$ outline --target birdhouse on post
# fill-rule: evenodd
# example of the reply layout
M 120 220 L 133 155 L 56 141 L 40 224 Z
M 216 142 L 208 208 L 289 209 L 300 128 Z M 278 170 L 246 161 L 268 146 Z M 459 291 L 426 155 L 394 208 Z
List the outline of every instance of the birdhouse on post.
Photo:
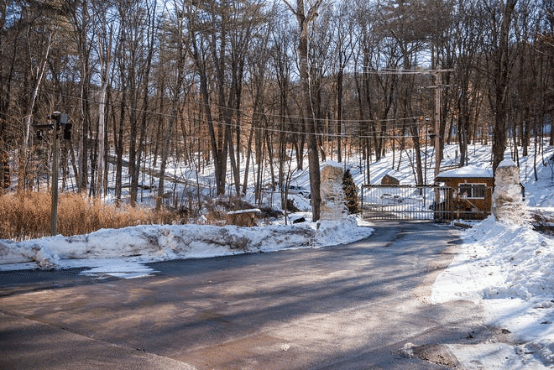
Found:
M 52 168 L 52 195 L 51 218 L 51 233 L 53 236 L 57 234 L 57 211 L 58 189 L 58 130 L 63 127 L 65 140 L 71 140 L 71 129 L 72 125 L 69 122 L 68 114 L 55 111 L 53 114 L 46 117 L 49 120 L 53 120 L 54 124 L 39 124 L 34 126 L 37 131 L 36 136 L 38 140 L 42 140 L 44 136 L 44 130 L 52 130 L 52 149 L 53 153 Z

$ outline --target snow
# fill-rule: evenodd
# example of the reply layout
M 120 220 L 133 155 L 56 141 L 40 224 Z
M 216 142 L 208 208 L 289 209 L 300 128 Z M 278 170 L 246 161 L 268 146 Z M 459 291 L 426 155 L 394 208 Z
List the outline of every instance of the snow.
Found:
M 469 345 L 448 345 L 465 369 L 539 369 L 554 368 L 554 239 L 534 231 L 528 223 L 518 220 L 499 222 L 492 216 L 482 221 L 473 224 L 473 228 L 463 232 L 464 243 L 460 246 L 456 256 L 447 269 L 440 274 L 433 286 L 432 302 L 438 304 L 450 301 L 465 300 L 473 301 L 483 308 L 485 319 L 484 325 L 509 331 L 509 340 L 505 343 L 485 343 Z M 554 174 L 547 161 L 541 162 L 537 156 L 537 179 L 534 172 L 534 157 L 520 157 L 520 177 L 526 191 L 526 203 L 528 211 L 545 215 L 554 215 Z M 499 166 L 506 167 L 516 165 L 508 154 Z M 554 148 L 547 147 L 543 159 L 551 156 Z M 472 160 L 478 164 L 478 157 Z
M 453 344 L 448 345 L 465 369 L 536 369 L 554 368 L 554 240 L 531 229 L 528 224 L 499 222 L 491 217 L 483 221 L 472 223 L 473 228 L 463 232 L 464 243 L 458 247 L 457 254 L 451 263 L 438 277 L 433 286 L 432 297 L 433 304 L 461 300 L 470 300 L 481 306 L 485 313 L 485 325 L 510 331 L 509 341 L 500 343 L 491 342 L 469 345 Z M 291 248 L 313 248 L 343 244 L 368 237 L 373 229 L 357 218 L 351 217 L 341 221 L 309 222 L 284 226 L 283 220 L 273 221 L 271 225 L 247 228 L 231 226 L 187 225 L 154 225 L 102 230 L 85 235 L 67 237 L 59 236 L 23 241 L 0 240 L 0 270 L 70 268 L 86 268 L 82 274 L 101 277 L 106 275 L 124 278 L 136 278 L 156 273 L 145 264 L 149 262 L 187 258 L 201 258 L 247 253 L 271 252 Z M 544 147 L 544 153 L 519 158 L 519 168 L 529 210 L 546 215 L 554 215 L 554 171 L 548 158 L 554 155 L 554 147 Z M 415 174 L 412 167 L 413 160 L 406 151 L 400 158 L 389 155 L 365 168 L 365 160 L 354 160 L 346 164 L 358 186 L 369 181 L 378 185 L 385 174 L 393 172 L 403 183 L 415 184 Z M 492 177 L 490 147 L 475 144 L 469 151 L 468 166 L 440 173 L 442 177 L 466 176 L 479 177 Z M 200 174 L 192 168 L 181 168 L 177 162 L 171 162 L 169 172 L 184 182 L 188 178 L 198 181 L 203 190 L 209 191 L 210 168 Z M 309 199 L 296 195 L 289 196 L 301 211 L 287 216 L 289 221 L 303 217 L 307 220 L 311 219 Z M 424 148 L 425 174 L 427 184 L 434 182 L 433 147 Z M 442 168 L 452 168 L 459 162 L 457 145 L 446 145 Z M 292 183 L 309 188 L 309 171 L 291 169 Z M 280 200 L 276 193 L 266 192 L 264 201 L 278 207 Z M 156 179 L 150 178 L 150 185 L 156 185 Z M 249 201 L 253 194 L 247 194 L 245 200 Z
M 142 276 L 152 273 L 143 263 L 176 259 L 201 258 L 249 253 L 269 252 L 294 248 L 319 247 L 337 245 L 351 242 L 369 237 L 374 230 L 352 216 L 339 221 L 306 222 L 292 225 L 275 225 L 256 227 L 221 226 L 201 225 L 157 225 L 130 227 L 119 229 L 103 229 L 89 234 L 66 237 L 61 235 L 19 242 L 0 240 L 1 271 L 35 268 L 50 269 L 58 269 L 80 267 L 93 267 L 83 273 L 89 275 L 110 275 L 120 277 L 133 277 Z
M 440 178 L 458 178 L 462 177 L 485 178 L 489 178 L 493 177 L 492 169 L 487 169 L 469 165 L 464 167 L 454 169 L 439 173 L 437 177 Z
M 325 166 L 329 166 L 339 168 L 343 168 L 344 166 L 345 165 L 338 162 L 330 160 L 325 162 Z
M 261 210 L 256 208 L 252 208 L 254 209 L 248 209 L 233 211 L 228 212 L 227 214 L 230 215 L 238 214 L 251 213 L 261 213 Z
M 458 358 L 475 357 L 469 363 L 491 350 L 506 352 L 506 356 L 501 357 L 519 365 L 515 367 L 492 356 L 478 360 L 487 369 L 503 369 L 508 368 L 539 369 L 554 366 L 554 281 L 553 277 L 554 265 L 554 240 L 536 232 L 526 225 L 514 225 L 495 221 L 495 217 L 491 216 L 464 233 L 464 242 L 461 249 L 449 267 L 440 274 L 433 287 L 432 300 L 434 304 L 458 300 L 468 300 L 481 304 L 485 312 L 485 324 L 498 328 L 505 328 L 511 332 L 511 345 L 504 343 L 485 343 L 480 350 L 473 345 L 464 346 L 460 345 L 452 346 L 452 350 Z M 466 369 L 477 369 L 480 367 L 467 365 Z
M 506 167 L 515 167 L 516 165 L 514 161 L 509 157 L 505 157 L 499 164 L 498 166 L 499 168 Z

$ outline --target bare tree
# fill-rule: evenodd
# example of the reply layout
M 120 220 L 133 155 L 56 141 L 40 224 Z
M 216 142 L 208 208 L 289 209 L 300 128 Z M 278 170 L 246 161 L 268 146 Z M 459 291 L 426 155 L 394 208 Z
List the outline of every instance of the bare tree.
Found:
M 267 76 L 268 75 L 270 50 L 268 46 L 270 41 L 270 36 L 273 31 L 274 25 L 273 20 L 269 18 L 267 26 L 257 32 L 255 40 L 252 44 L 252 51 L 249 55 L 248 59 L 250 67 L 249 73 L 251 76 L 252 112 L 251 125 L 246 147 L 246 162 L 244 170 L 244 177 L 242 190 L 242 194 L 246 194 L 248 185 L 248 177 L 251 158 L 253 151 L 253 140 L 256 133 L 260 131 L 264 114 L 264 108 L 266 88 L 269 83 Z M 260 194 L 261 184 L 257 182 L 255 194 L 257 199 L 261 199 Z M 238 153 L 240 149 L 239 144 L 239 131 L 237 131 L 237 148 L 236 152 Z
M 102 37 L 98 39 L 98 51 L 100 66 L 100 71 L 101 85 L 98 109 L 98 116 L 97 141 L 98 145 L 96 166 L 97 176 L 96 187 L 95 191 L 96 195 L 101 196 L 104 194 L 104 185 L 105 181 L 104 166 L 106 156 L 105 149 L 106 119 L 105 115 L 106 111 L 106 103 L 107 93 L 112 67 L 111 59 L 113 32 L 113 28 L 107 26 L 107 19 L 104 18 L 103 27 L 101 34 Z
M 513 134 L 510 144 L 514 155 L 521 146 L 525 155 L 533 139 L 540 154 L 545 125 L 554 117 L 554 19 L 551 0 L 396 0 L 325 2 L 321 0 L 284 0 L 271 6 L 261 0 L 179 1 L 161 10 L 157 0 L 47 0 L 30 2 L 0 1 L 0 181 L 5 189 L 17 175 L 20 186 L 40 184 L 49 176 L 49 137 L 37 143 L 31 125 L 56 110 L 69 112 L 76 137 L 62 146 L 64 186 L 72 183 L 70 164 L 77 179 L 76 189 L 100 195 L 108 177 L 115 180 L 116 199 L 121 200 L 123 186 L 129 184 L 131 205 L 137 203 L 143 165 L 149 149 L 164 173 L 171 159 L 196 162 L 198 171 L 213 160 L 217 195 L 225 194 L 228 180 L 231 191 L 243 195 L 255 181 L 258 201 L 265 174 L 269 171 L 272 185 L 284 186 L 296 155 L 297 168 L 302 168 L 307 145 L 314 220 L 320 218 L 320 162 L 331 152 L 341 161 L 355 153 L 367 166 L 393 148 L 393 166 L 399 165 L 397 147 L 411 156 L 417 184 L 426 181 L 422 157 L 425 127 L 420 119 L 435 112 L 431 72 L 439 68 L 452 70 L 441 75 L 439 138 L 439 154 L 448 138 L 458 142 L 462 165 L 466 164 L 469 143 L 480 138 L 487 144 L 489 127 L 494 127 L 492 151 L 494 168 L 503 159 L 509 132 Z M 157 207 L 161 207 L 165 177 L 161 176 Z M 115 167 L 106 164 L 107 153 L 115 153 Z M 20 160 L 21 174 L 9 168 Z
M 445 103 L 450 100 L 454 100 L 454 106 L 457 110 L 457 134 L 460 153 L 460 166 L 466 165 L 468 146 L 473 132 L 475 137 L 477 114 L 481 101 L 480 97 L 482 85 L 477 77 L 479 55 L 483 52 L 481 47 L 485 31 L 483 19 L 478 12 L 477 4 L 472 0 L 462 2 L 462 6 L 458 7 L 453 15 L 453 22 L 448 34 L 436 41 L 436 50 L 440 52 L 439 57 L 448 62 L 443 68 L 453 68 L 454 71 L 451 82 L 446 84 L 454 85 L 456 88 L 450 97 L 445 94 Z M 444 145 L 447 113 L 445 108 L 441 113 L 441 125 L 439 135 L 442 140 L 441 149 Z
M 518 0 L 484 0 L 483 3 L 490 29 L 489 42 L 492 51 L 490 55 L 491 81 L 493 88 L 490 95 L 490 99 L 494 114 L 494 120 L 492 154 L 492 159 L 493 169 L 495 170 L 504 158 L 507 141 L 507 124 L 509 85 L 513 63 L 513 49 L 510 45 L 510 33 L 515 13 L 514 13 Z
M 289 144 L 296 148 L 296 156 L 297 168 L 302 169 L 302 155 L 304 142 L 302 133 L 303 129 L 295 126 L 295 121 L 292 117 L 292 108 L 290 103 L 293 85 L 292 78 L 292 73 L 293 57 L 290 51 L 294 49 L 294 28 L 288 22 L 288 17 L 281 15 L 276 21 L 276 26 L 272 33 L 271 39 L 271 60 L 275 86 L 277 90 L 276 95 L 273 99 L 277 101 L 275 112 L 278 122 L 275 127 L 278 131 L 278 140 L 279 144 L 278 153 L 278 158 L 279 164 L 277 181 L 272 180 L 272 187 L 278 185 L 278 189 L 283 189 L 285 184 L 287 156 L 287 151 Z M 286 200 L 284 196 L 281 199 L 282 208 L 286 210 Z
M 287 0 L 283 0 L 296 17 L 298 24 L 298 32 L 299 36 L 298 47 L 299 69 L 302 88 L 302 107 L 303 117 L 307 126 L 307 137 L 311 198 L 313 221 L 319 220 L 320 216 L 321 195 L 320 192 L 320 171 L 319 158 L 317 144 L 315 115 L 313 110 L 308 68 L 309 40 L 309 34 L 310 26 L 318 15 L 319 8 L 324 0 L 317 0 L 306 10 L 304 0 L 297 0 L 296 9 L 289 4 Z
M 342 136 L 343 130 L 344 96 L 344 76 L 345 70 L 351 60 L 353 54 L 355 39 L 353 34 L 354 22 L 352 13 L 353 5 L 351 1 L 345 1 L 338 5 L 338 11 L 334 19 L 336 23 L 335 32 L 333 39 L 335 56 L 334 60 L 336 72 L 336 92 L 337 106 L 336 110 L 337 122 L 337 130 L 336 134 L 337 140 L 337 156 L 338 162 L 342 162 Z
M 170 150 L 170 144 L 179 114 L 179 107 L 184 91 L 186 83 L 185 75 L 186 69 L 189 65 L 188 58 L 188 41 L 185 26 L 186 24 L 184 4 L 176 1 L 174 3 L 175 12 L 170 17 L 171 25 L 167 25 L 169 34 L 164 43 L 162 51 L 162 58 L 158 67 L 166 70 L 166 76 L 169 78 L 165 86 L 170 92 L 171 110 L 167 118 L 168 124 L 164 131 L 162 138 L 161 157 L 158 187 L 158 192 L 156 202 L 156 211 L 161 209 L 165 188 L 165 173 Z
M 155 51 L 157 45 L 156 41 L 158 36 L 159 23 L 157 11 L 157 1 L 144 2 L 144 21 L 145 25 L 144 38 L 144 48 L 146 51 L 143 62 L 141 64 L 141 71 L 140 75 L 142 84 L 141 88 L 142 92 L 142 104 L 140 108 L 141 117 L 139 122 L 138 135 L 138 148 L 135 157 L 136 163 L 134 166 L 134 171 L 131 175 L 131 202 L 133 205 L 137 198 L 138 186 L 141 166 L 145 149 L 145 145 L 147 132 L 148 113 L 150 100 L 150 84 L 153 62 Z

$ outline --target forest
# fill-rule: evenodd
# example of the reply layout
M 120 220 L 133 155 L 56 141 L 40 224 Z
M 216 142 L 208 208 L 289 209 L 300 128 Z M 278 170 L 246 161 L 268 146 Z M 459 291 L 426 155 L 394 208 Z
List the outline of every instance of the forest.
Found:
M 388 151 L 413 150 L 417 184 L 424 184 L 421 146 L 434 145 L 439 157 L 446 142 L 459 145 L 459 166 L 464 166 L 471 143 L 491 145 L 491 164 L 495 169 L 510 147 L 541 149 L 542 143 L 554 145 L 554 0 L 100 0 L 4 0 L 0 4 L 0 180 L 3 193 L 37 191 L 51 188 L 53 161 L 59 166 L 60 190 L 99 198 L 111 190 L 119 201 L 125 187 L 129 191 L 128 205 L 135 206 L 145 165 L 156 167 L 158 174 L 156 210 L 162 207 L 168 160 L 190 164 L 199 172 L 211 165 L 215 194 L 241 196 L 253 182 L 257 195 L 264 185 L 261 170 L 270 169 L 272 183 L 280 188 L 286 181 L 291 162 L 302 169 L 308 157 L 314 219 L 319 213 L 319 164 L 329 160 L 340 162 L 358 156 L 364 161 L 378 160 Z

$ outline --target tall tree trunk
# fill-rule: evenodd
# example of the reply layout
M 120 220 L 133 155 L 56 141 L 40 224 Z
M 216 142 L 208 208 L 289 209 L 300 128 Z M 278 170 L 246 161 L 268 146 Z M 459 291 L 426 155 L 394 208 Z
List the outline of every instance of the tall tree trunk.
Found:
M 19 167 L 19 179 L 17 188 L 19 192 L 24 189 L 27 178 L 26 170 L 27 164 L 27 159 L 30 133 L 31 129 L 32 119 L 37 98 L 38 92 L 40 88 L 46 67 L 51 46 L 52 34 L 49 34 L 46 51 L 43 59 L 38 69 L 37 74 L 36 81 L 29 104 L 26 117 L 25 135 L 23 148 L 19 158 L 20 162 Z M 54 123 L 54 135 L 57 131 L 57 127 Z
M 13 46 L 11 49 L 11 56 L 7 73 L 4 73 L 4 67 L 8 67 L 6 64 L 0 63 L 0 74 L 3 78 L 3 86 L 2 93 L 0 96 L 0 170 L 1 174 L 0 183 L 1 184 L 0 193 L 11 185 L 10 164 L 9 160 L 10 156 L 8 148 L 8 137 L 7 133 L 8 123 L 8 114 L 12 100 L 12 92 L 14 72 L 16 64 L 17 46 L 17 42 L 13 42 Z M 0 30 L 4 29 L 7 12 L 3 11 L 1 15 L 0 22 Z M 4 44 L 5 39 L 3 35 L 0 36 L 0 50 L 4 51 L 9 46 Z
M 315 118 L 312 103 L 308 67 L 309 60 L 308 57 L 308 48 L 309 30 L 310 24 L 314 21 L 317 16 L 317 12 L 322 0 L 317 0 L 306 14 L 305 9 L 304 0 L 297 0 L 297 5 L 296 10 L 287 3 L 289 7 L 295 14 L 298 22 L 299 34 L 298 49 L 300 78 L 302 89 L 302 111 L 307 134 L 307 142 L 311 199 L 313 222 L 318 221 L 320 217 L 321 198 L 320 187 L 321 183 L 319 157 L 318 153 Z
M 341 68 L 337 75 L 337 133 L 336 131 L 337 139 L 337 160 L 339 163 L 342 162 L 342 131 L 343 109 L 343 69 Z
M 246 162 L 244 172 L 244 176 L 242 192 L 243 195 L 246 195 L 248 183 L 248 176 L 250 164 L 250 160 L 252 153 L 252 145 L 254 130 L 254 123 L 252 123 L 248 139 L 247 148 L 246 158 Z
M 109 76 L 111 73 L 111 59 L 112 37 L 111 28 L 110 30 L 108 40 L 108 45 L 102 45 L 99 40 L 99 47 L 101 58 L 100 62 L 101 70 L 102 87 L 101 88 L 99 105 L 98 110 L 98 145 L 97 164 L 96 168 L 97 172 L 96 195 L 101 196 L 103 195 L 104 185 L 104 165 L 106 156 L 105 151 L 105 109 L 106 111 L 105 103 L 109 81 Z
M 517 0 L 507 0 L 501 9 L 502 15 L 502 22 L 495 52 L 495 58 L 493 62 L 495 83 L 494 96 L 495 120 L 494 124 L 492 154 L 493 158 L 493 170 L 495 171 L 499 164 L 504 158 L 507 142 L 507 128 L 508 100 L 507 102 L 510 71 L 510 58 L 509 33 Z
M 169 123 L 163 139 L 162 151 L 161 155 L 159 177 L 159 181 L 157 197 L 156 202 L 156 211 L 160 210 L 162 205 L 164 194 L 165 173 L 171 140 L 173 134 L 173 130 L 177 116 L 178 112 L 177 106 L 179 102 L 174 99 L 172 105 L 172 113 L 169 119 Z
M 137 91 L 135 70 L 136 66 L 130 66 L 130 73 L 129 77 L 130 83 L 130 104 L 129 123 L 130 127 L 129 132 L 129 153 L 128 172 L 130 177 L 130 181 L 138 183 L 137 175 L 137 167 L 136 158 L 137 150 L 136 150 L 138 126 L 138 95 Z M 130 204 L 133 208 L 136 204 L 137 196 L 137 188 L 130 187 Z
M 119 125 L 116 129 L 116 124 L 117 120 L 114 119 L 114 137 L 116 152 L 116 172 L 115 191 L 116 203 L 121 204 L 122 190 L 123 154 L 124 154 L 123 142 L 124 130 L 124 125 L 126 114 L 126 89 L 123 89 L 121 98 L 120 109 Z
M 154 54 L 156 33 L 156 13 L 157 1 L 153 1 L 152 5 L 152 9 L 147 9 L 151 23 L 148 28 L 150 38 L 147 45 L 148 47 L 148 51 L 146 57 L 146 65 L 141 72 L 143 82 L 142 96 L 143 100 L 141 110 L 141 117 L 138 140 L 138 147 L 136 155 L 136 164 L 131 179 L 131 197 L 132 199 L 134 194 L 134 201 L 136 202 L 137 197 L 141 163 L 145 145 L 147 120 L 148 116 L 148 106 L 150 99 L 149 88 L 150 90 L 150 80 L 152 61 Z

